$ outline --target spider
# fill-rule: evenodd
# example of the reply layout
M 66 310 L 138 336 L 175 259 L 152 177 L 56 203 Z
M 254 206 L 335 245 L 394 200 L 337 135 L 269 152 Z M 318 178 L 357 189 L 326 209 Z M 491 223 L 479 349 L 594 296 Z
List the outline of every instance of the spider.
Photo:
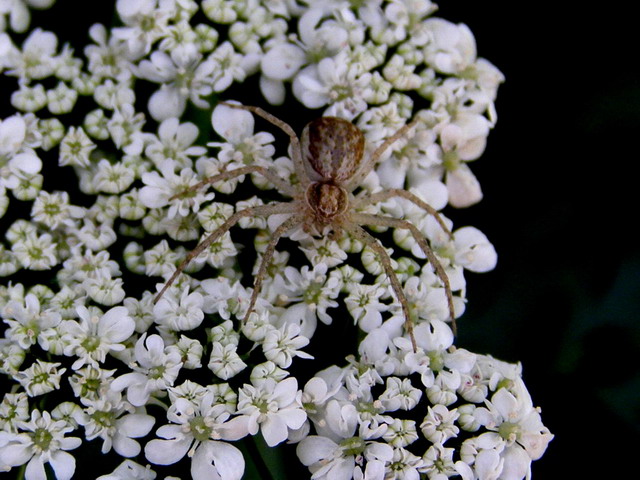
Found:
M 291 126 L 260 108 L 232 103 L 219 102 L 225 106 L 249 111 L 277 127 L 289 136 L 294 171 L 299 183 L 290 184 L 268 167 L 250 165 L 223 172 L 205 179 L 170 199 L 174 199 L 199 189 L 207 185 L 253 173 L 261 175 L 274 185 L 280 192 L 291 197 L 291 201 L 278 201 L 237 211 L 190 252 L 155 297 L 154 303 L 158 301 L 190 262 L 194 258 L 220 238 L 242 218 L 258 216 L 267 217 L 276 214 L 290 214 L 288 218 L 275 229 L 265 250 L 254 281 L 253 290 L 243 323 L 247 321 L 254 308 L 277 243 L 284 234 L 300 226 L 309 234 L 321 235 L 328 231 L 335 240 L 346 232 L 372 249 L 378 256 L 402 309 L 405 320 L 404 326 L 409 335 L 415 352 L 417 348 L 408 303 L 399 280 L 392 267 L 390 257 L 380 242 L 364 229 L 362 225 L 389 227 L 409 230 L 426 256 L 445 289 L 450 318 L 455 335 L 456 329 L 452 292 L 447 274 L 421 231 L 407 220 L 376 214 L 360 213 L 363 207 L 397 197 L 406 199 L 424 210 L 435 218 L 445 233 L 452 239 L 452 234 L 436 210 L 412 193 L 401 189 L 388 189 L 374 193 L 355 196 L 354 192 L 373 168 L 386 149 L 403 136 L 416 124 L 417 119 L 403 126 L 365 158 L 365 138 L 361 130 L 347 120 L 335 117 L 319 117 L 306 125 L 299 139 Z

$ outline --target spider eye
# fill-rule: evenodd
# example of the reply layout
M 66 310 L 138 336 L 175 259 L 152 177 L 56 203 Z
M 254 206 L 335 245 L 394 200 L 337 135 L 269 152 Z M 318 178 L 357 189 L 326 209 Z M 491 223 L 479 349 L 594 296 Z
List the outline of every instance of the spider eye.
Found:
M 351 178 L 356 172 L 363 158 L 365 143 L 364 135 L 356 126 L 346 120 L 335 117 L 321 117 L 307 124 L 302 133 L 301 141 L 303 156 L 307 161 L 307 165 L 311 168 L 316 175 L 310 175 L 311 179 L 317 181 L 328 181 L 338 184 L 342 183 Z

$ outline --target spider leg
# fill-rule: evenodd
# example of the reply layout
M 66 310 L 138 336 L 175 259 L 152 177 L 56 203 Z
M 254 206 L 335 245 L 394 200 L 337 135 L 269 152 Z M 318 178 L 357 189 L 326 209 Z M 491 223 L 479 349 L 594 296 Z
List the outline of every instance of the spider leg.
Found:
M 361 185 L 365 178 L 374 167 L 383 153 L 394 143 L 401 138 L 406 135 L 406 133 L 418 123 L 418 119 L 416 117 L 414 120 L 398 129 L 393 135 L 388 138 L 379 146 L 373 152 L 366 161 L 364 161 L 358 170 L 349 181 L 345 182 L 343 186 L 348 192 L 352 192 L 356 188 Z
M 292 149 L 292 160 L 294 164 L 294 170 L 299 180 L 307 178 L 303 164 L 301 153 L 300 141 L 293 129 L 290 125 L 259 107 L 223 102 L 219 102 L 219 104 L 229 107 L 249 111 L 281 129 L 286 134 L 289 136 Z
M 453 234 L 447 226 L 438 211 L 430 205 L 422 200 L 414 194 L 408 191 L 400 189 L 389 189 L 371 194 L 357 199 L 354 208 L 358 208 L 366 204 L 370 203 L 372 204 L 382 202 L 390 198 L 397 197 L 401 197 L 413 203 L 427 212 L 434 217 L 444 232 L 448 235 L 450 239 L 453 239 Z
M 302 218 L 294 215 L 286 220 L 280 225 L 276 229 L 273 233 L 271 238 L 262 257 L 255 279 L 253 289 L 248 308 L 242 321 L 243 326 L 246 323 L 250 315 L 253 311 L 268 267 L 270 263 L 275 250 L 276 245 L 281 237 L 287 232 L 302 222 Z
M 196 184 L 191 186 L 182 192 L 172 196 L 169 200 L 172 200 L 188 193 L 196 191 L 207 185 L 234 178 L 240 176 L 253 173 L 258 173 L 264 177 L 284 193 L 293 197 L 297 191 L 293 186 L 286 182 L 275 173 L 264 167 L 256 165 L 250 165 L 223 172 L 207 178 Z
M 417 352 L 417 346 L 413 331 L 413 321 L 411 320 L 409 308 L 407 300 L 399 280 L 395 272 L 392 267 L 391 260 L 385 249 L 378 241 L 359 225 L 353 224 L 345 224 L 343 228 L 348 231 L 361 241 L 370 247 L 379 257 L 383 267 L 388 277 L 393 290 L 401 306 L 405 319 L 405 328 L 409 334 L 414 352 Z
M 387 226 L 393 228 L 400 228 L 410 230 L 413 236 L 431 264 L 436 274 L 444 286 L 446 295 L 452 328 L 454 335 L 457 335 L 457 328 L 452 293 L 449 279 L 442 265 L 429 245 L 427 240 L 423 233 L 414 225 L 406 220 L 398 219 L 392 217 L 360 213 L 352 214 L 352 219 L 355 223 L 369 225 Z
M 284 213 L 292 213 L 294 211 L 289 202 L 278 202 L 273 204 L 261 205 L 247 208 L 233 214 L 221 225 L 191 251 L 177 268 L 154 299 L 154 303 L 157 303 L 164 294 L 190 262 L 190 261 L 201 253 L 237 223 L 241 218 L 249 216 L 269 216 L 273 214 Z

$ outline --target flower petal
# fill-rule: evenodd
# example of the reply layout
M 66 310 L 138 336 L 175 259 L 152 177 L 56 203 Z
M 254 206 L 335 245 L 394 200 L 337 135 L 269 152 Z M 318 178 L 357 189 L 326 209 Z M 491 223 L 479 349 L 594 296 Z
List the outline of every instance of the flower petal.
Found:
M 172 440 L 166 440 L 154 439 L 147 443 L 145 447 L 145 457 L 151 462 L 158 465 L 168 465 L 173 464 L 182 459 L 189 449 L 193 439 L 188 437 Z
M 47 476 L 44 468 L 44 464 L 42 460 L 41 456 L 34 456 L 27 465 L 25 472 L 25 478 L 29 480 L 47 480 Z
M 197 449 L 192 459 L 191 472 L 193 480 L 209 480 L 213 479 L 228 480 L 240 480 L 244 472 L 245 463 L 241 452 L 235 447 L 224 442 L 212 441 L 208 441 L 201 444 Z
M 239 144 L 245 137 L 253 135 L 254 127 L 254 119 L 252 114 L 248 111 L 236 109 L 223 105 L 217 105 L 212 114 L 212 125 L 216 133 L 232 144 Z
M 110 343 L 119 343 L 129 338 L 133 333 L 135 329 L 135 323 L 133 319 L 129 317 L 127 308 L 122 306 L 112 308 L 103 315 L 98 324 L 98 334 L 102 339 L 106 339 Z
M 51 456 L 50 463 L 55 473 L 57 480 L 70 480 L 75 472 L 76 464 L 75 458 L 69 453 L 62 451 L 56 451 Z

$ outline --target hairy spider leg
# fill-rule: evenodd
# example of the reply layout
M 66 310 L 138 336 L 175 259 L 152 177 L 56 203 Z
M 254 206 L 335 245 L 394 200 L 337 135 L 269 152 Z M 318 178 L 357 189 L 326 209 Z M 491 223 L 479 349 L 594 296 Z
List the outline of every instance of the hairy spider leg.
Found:
M 294 165 L 294 170 L 299 181 L 303 182 L 303 179 L 308 179 L 307 175 L 304 168 L 301 150 L 300 142 L 298 137 L 291 126 L 285 122 L 281 120 L 259 107 L 223 102 L 219 102 L 220 105 L 251 112 L 279 128 L 290 138 L 292 160 Z
M 457 335 L 457 327 L 455 317 L 455 312 L 452 293 L 448 276 L 432 249 L 430 247 L 426 238 L 418 228 L 410 222 L 404 220 L 386 216 L 358 213 L 352 215 L 353 220 L 360 224 L 382 226 L 406 229 L 410 230 L 413 236 L 424 253 L 439 279 L 442 282 L 445 289 L 448 307 L 454 335 Z
M 379 203 L 394 197 L 401 197 L 413 203 L 424 210 L 435 218 L 442 230 L 447 234 L 450 239 L 453 239 L 453 234 L 445 223 L 438 211 L 430 205 L 422 200 L 414 194 L 408 191 L 400 189 L 388 189 L 385 190 L 357 198 L 353 208 L 358 208 L 366 205 Z
M 413 322 L 410 316 L 410 312 L 407 300 L 399 280 L 392 266 L 390 258 L 384 247 L 380 244 L 378 240 L 357 224 L 344 225 L 344 229 L 350 233 L 357 239 L 361 241 L 371 248 L 378 256 L 397 298 L 400 303 L 405 319 L 405 326 L 410 338 L 414 352 L 417 352 L 417 346 L 413 331 Z
M 393 135 L 389 137 L 379 146 L 374 150 L 367 160 L 363 162 L 357 172 L 347 181 L 342 185 L 347 192 L 351 192 L 361 185 L 366 177 L 373 168 L 383 153 L 395 142 L 406 135 L 408 131 L 418 123 L 417 117 L 416 119 L 398 129 Z
M 287 213 L 294 213 L 290 202 L 278 202 L 265 205 L 261 205 L 247 208 L 233 214 L 228 219 L 192 250 L 178 267 L 154 299 L 154 303 L 157 303 L 167 290 L 186 267 L 192 259 L 196 257 L 237 223 L 241 218 L 251 216 L 269 216 L 274 214 Z
M 207 178 L 198 183 L 193 185 L 181 192 L 172 196 L 169 200 L 173 200 L 187 194 L 198 190 L 207 185 L 212 184 L 240 176 L 253 173 L 258 173 L 267 179 L 283 193 L 292 197 L 296 194 L 296 189 L 286 182 L 275 173 L 265 167 L 254 165 L 250 165 L 223 172 Z
M 262 257 L 255 279 L 253 289 L 248 308 L 242 321 L 243 326 L 246 323 L 250 315 L 253 311 L 262 286 L 263 281 L 266 274 L 267 269 L 270 264 L 272 258 L 277 244 L 281 237 L 286 233 L 302 223 L 302 217 L 295 215 L 293 215 L 286 220 L 275 229 Z

